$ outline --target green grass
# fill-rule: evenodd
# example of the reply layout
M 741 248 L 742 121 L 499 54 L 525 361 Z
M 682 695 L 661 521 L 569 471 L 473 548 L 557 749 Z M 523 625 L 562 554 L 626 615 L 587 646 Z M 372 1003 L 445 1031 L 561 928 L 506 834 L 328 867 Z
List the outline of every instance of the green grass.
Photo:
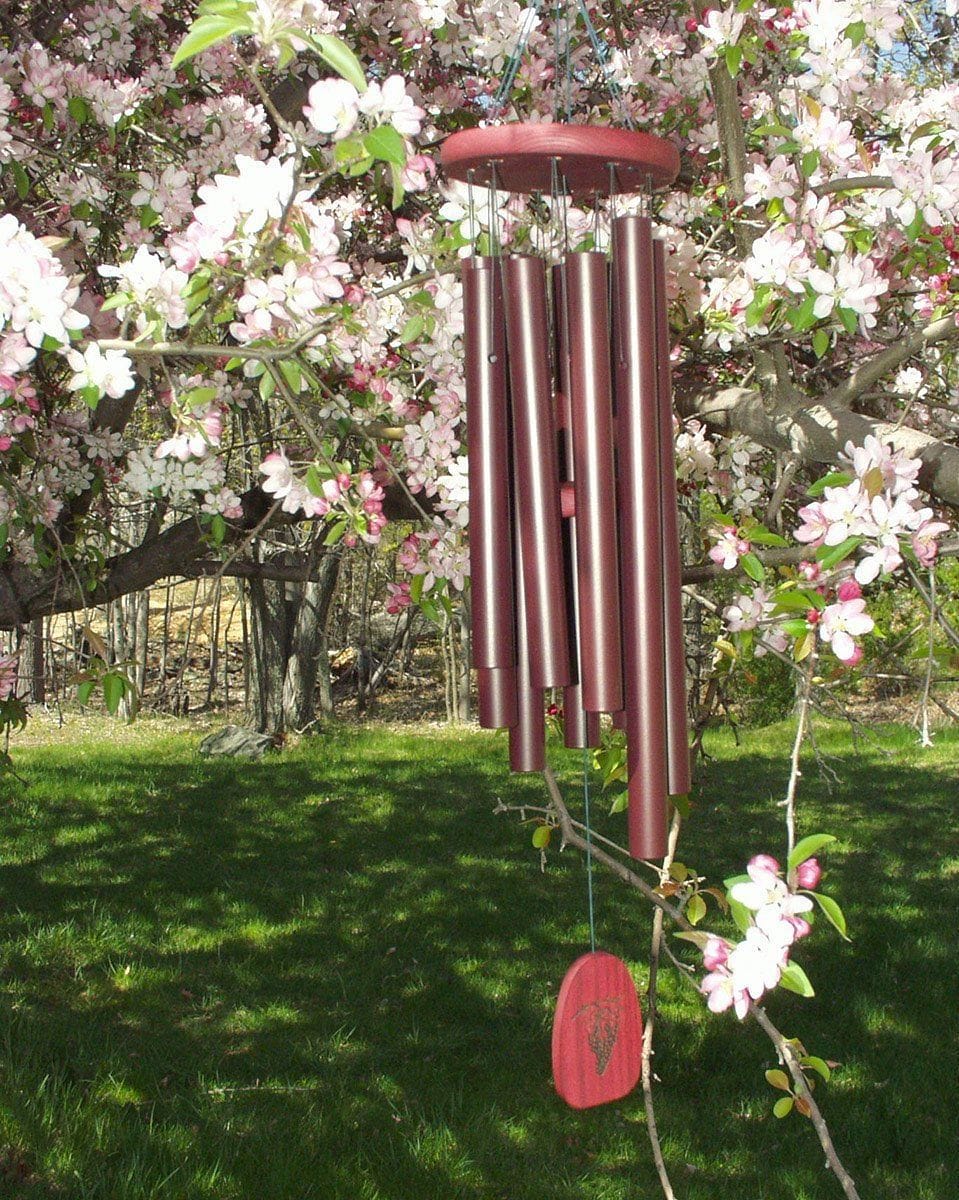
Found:
M 639 1097 L 582 1114 L 566 1109 L 551 1090 L 549 1025 L 561 975 L 588 943 L 582 859 L 550 850 L 544 874 L 525 827 L 491 812 L 497 800 L 541 802 L 539 780 L 506 775 L 504 741 L 489 735 L 337 729 L 261 763 L 206 762 L 195 756 L 196 736 L 104 725 L 93 733 L 23 750 L 0 817 L 0 1196 L 39 1200 L 171 1200 L 627 1200 L 658 1195 Z M 804 767 L 800 830 L 838 833 L 824 887 L 844 904 L 854 942 L 818 929 L 798 955 L 817 987 L 814 1001 L 777 993 L 769 1010 L 783 1029 L 841 1067 L 819 1095 L 839 1149 L 866 1200 L 957 1199 L 956 903 L 959 863 L 955 786 L 959 739 L 943 733 L 933 752 L 919 752 L 910 731 L 892 731 L 856 757 L 844 733 L 828 730 L 819 744 L 839 778 L 830 792 L 811 759 Z M 659 1119 L 669 1165 L 682 1200 L 809 1200 L 839 1196 L 807 1122 L 770 1116 L 775 1095 L 762 1079 L 773 1053 L 757 1029 L 707 1014 L 698 998 L 667 970 L 657 1059 Z M 745 737 L 741 748 L 717 732 L 706 743 L 713 756 L 681 856 L 715 880 L 741 868 L 744 854 L 778 850 L 790 729 L 780 725 Z M 600 944 L 627 959 L 643 984 L 650 917 L 633 893 L 603 876 L 596 887 Z M 599 828 L 618 837 L 621 818 L 603 818 Z

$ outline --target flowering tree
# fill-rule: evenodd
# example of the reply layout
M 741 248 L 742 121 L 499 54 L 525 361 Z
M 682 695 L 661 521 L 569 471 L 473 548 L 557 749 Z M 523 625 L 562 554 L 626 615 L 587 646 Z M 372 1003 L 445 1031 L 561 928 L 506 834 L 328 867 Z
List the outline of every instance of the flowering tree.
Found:
M 558 72 L 553 28 L 537 3 L 524 10 L 512 0 L 386 2 L 322 0 L 124 0 L 84 5 L 25 1 L 4 6 L 0 43 L 0 629 L 12 630 L 38 616 L 103 602 L 167 576 L 207 569 L 283 577 L 284 567 L 256 561 L 249 551 L 268 528 L 306 523 L 319 547 L 376 542 L 393 515 L 421 521 L 399 556 L 409 581 L 393 587 L 389 605 L 449 603 L 467 577 L 459 257 L 491 243 L 553 252 L 561 229 L 573 245 L 604 244 L 606 214 L 466 190 L 437 176 L 433 152 L 443 134 L 491 116 L 544 119 L 561 110 L 600 124 L 629 118 L 678 142 L 685 160 L 678 186 L 656 201 L 656 219 L 668 245 L 679 473 L 703 561 L 688 564 L 687 581 L 742 574 L 752 582 L 724 608 L 728 653 L 785 653 L 809 668 L 823 654 L 844 669 L 856 665 L 873 624 L 866 591 L 878 578 L 930 569 L 959 494 L 955 392 L 959 243 L 959 95 L 947 36 L 956 26 L 955 0 L 801 0 L 790 6 L 587 5 L 605 50 L 570 8 L 569 71 Z M 710 1006 L 743 1005 L 761 974 L 736 983 L 759 935 L 746 932 L 742 950 L 709 943 Z M 527 40 L 510 96 L 492 112 L 498 79 L 521 35 Z M 0 699 L 10 721 L 15 663 L 0 657 Z M 777 871 L 766 861 L 753 869 L 753 885 L 780 896 Z M 830 468 L 808 495 L 808 464 Z M 120 514 L 133 517 L 134 540 L 118 535 Z

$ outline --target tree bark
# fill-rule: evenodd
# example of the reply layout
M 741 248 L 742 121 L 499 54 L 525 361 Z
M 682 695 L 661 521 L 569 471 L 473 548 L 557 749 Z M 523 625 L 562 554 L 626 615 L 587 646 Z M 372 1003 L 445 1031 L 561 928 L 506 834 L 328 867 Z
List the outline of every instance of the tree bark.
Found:
M 730 388 L 715 394 L 697 397 L 689 403 L 684 414 L 699 416 L 710 428 L 723 433 L 741 432 L 767 448 L 794 452 L 807 462 L 833 464 L 849 440 L 860 446 L 867 436 L 872 435 L 921 460 L 920 485 L 947 505 L 959 507 L 959 448 L 918 430 L 873 419 L 852 411 L 841 405 L 810 401 L 805 404 L 768 406 L 757 391 L 741 388 Z

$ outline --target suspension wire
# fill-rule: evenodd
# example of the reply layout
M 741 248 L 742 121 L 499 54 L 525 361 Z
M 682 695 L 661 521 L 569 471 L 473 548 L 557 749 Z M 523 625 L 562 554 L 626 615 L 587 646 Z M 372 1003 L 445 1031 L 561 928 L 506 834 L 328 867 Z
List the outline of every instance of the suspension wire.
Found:
M 471 251 L 471 255 L 475 257 L 478 224 L 476 216 L 474 192 L 474 187 L 475 169 L 468 169 L 467 174 L 468 210 L 469 228 Z
M 505 63 L 501 80 L 490 106 L 490 115 L 495 118 L 503 109 L 512 89 L 529 39 L 536 25 L 543 0 L 533 0 L 531 7 L 526 10 L 526 16 L 516 41 Z
M 490 254 L 494 257 L 502 257 L 502 247 L 499 235 L 498 212 L 498 186 L 496 162 L 494 159 L 491 163 L 491 175 L 489 191 L 489 201 L 488 212 L 490 228 Z
M 590 804 L 590 752 L 588 748 L 583 749 L 583 783 L 585 814 L 585 831 L 587 850 L 587 884 L 590 943 L 591 952 L 596 952 L 596 942 L 594 898 L 592 844 L 591 835 Z
M 606 87 L 614 106 L 618 105 L 622 114 L 624 123 L 631 132 L 635 127 L 621 90 L 612 72 L 609 48 L 600 36 L 591 19 L 584 0 L 577 0 L 578 9 L 583 19 L 591 45 L 604 77 Z

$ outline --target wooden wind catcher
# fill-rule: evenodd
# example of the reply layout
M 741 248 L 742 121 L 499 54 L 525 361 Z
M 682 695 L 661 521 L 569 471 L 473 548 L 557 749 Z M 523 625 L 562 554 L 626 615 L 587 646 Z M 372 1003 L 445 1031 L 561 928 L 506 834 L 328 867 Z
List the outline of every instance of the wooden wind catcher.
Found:
M 463 263 L 469 464 L 473 650 L 478 677 L 480 725 L 508 729 L 511 770 L 540 772 L 546 766 L 544 691 L 562 688 L 566 746 L 586 748 L 600 745 L 600 714 L 608 713 L 627 736 L 629 850 L 635 858 L 661 858 L 666 850 L 668 796 L 690 790 L 681 596 L 681 570 L 673 447 L 664 249 L 646 215 L 622 215 L 611 220 L 610 253 L 568 250 L 558 266 L 528 254 L 474 255 Z M 586 197 L 644 191 L 673 181 L 680 165 L 676 147 L 663 139 L 627 130 L 544 123 L 469 129 L 450 136 L 442 147 L 442 165 L 453 178 L 503 191 L 534 192 Z

